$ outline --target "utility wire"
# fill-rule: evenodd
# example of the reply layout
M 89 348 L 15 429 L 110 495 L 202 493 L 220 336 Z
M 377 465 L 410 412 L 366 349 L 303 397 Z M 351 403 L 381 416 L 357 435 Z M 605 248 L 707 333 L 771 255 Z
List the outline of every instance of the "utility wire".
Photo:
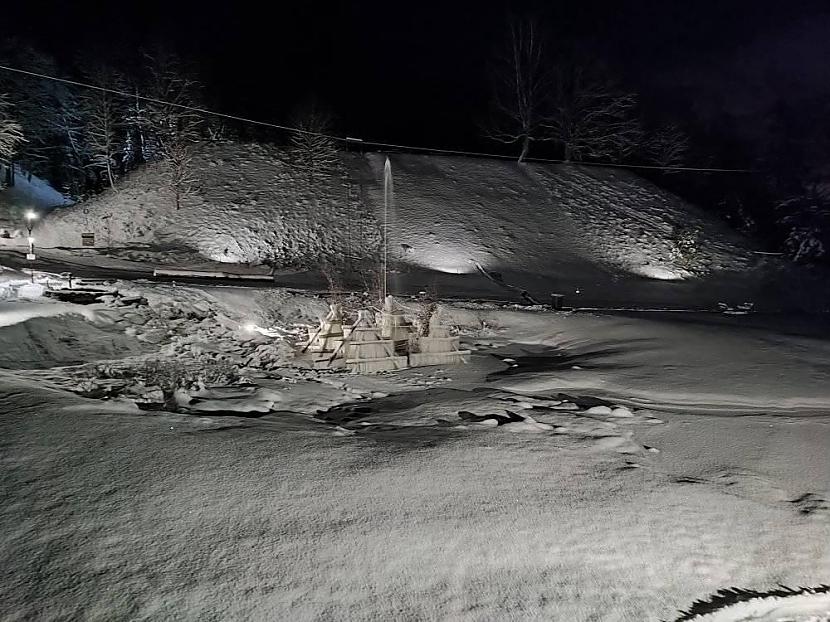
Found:
M 514 156 L 504 154 L 396 144 L 332 135 L 215 111 L 207 109 L 171 102 L 114 89 L 7 66 L 0 64 L 0 70 L 16 73 L 75 86 L 114 94 L 120 96 L 178 108 L 216 117 L 307 135 L 322 137 L 349 144 L 357 144 L 378 147 L 432 153 L 510 160 L 515 160 Z M 645 165 L 599 162 L 575 162 L 562 159 L 538 158 L 524 158 L 528 162 L 564 164 L 580 166 L 594 166 L 598 167 L 689 172 L 734 173 L 756 173 L 754 169 Z
M 575 161 L 559 159 L 528 157 L 523 160 L 529 162 L 568 164 L 578 166 L 592 166 L 659 170 L 705 172 L 714 172 L 755 173 L 755 169 L 745 169 L 693 167 L 647 165 Z M 492 158 L 496 159 L 515 160 L 515 156 L 485 152 L 480 152 L 424 147 L 368 141 L 360 141 L 360 143 L 368 145 L 388 148 L 414 150 L 427 152 Z
M 343 138 L 306 130 L 228 114 L 162 100 L 137 94 L 76 81 L 6 66 L 0 64 L 0 70 L 8 71 L 57 82 L 94 90 L 111 93 L 125 97 L 178 108 L 204 114 L 272 128 L 310 135 L 325 137 L 345 142 Z

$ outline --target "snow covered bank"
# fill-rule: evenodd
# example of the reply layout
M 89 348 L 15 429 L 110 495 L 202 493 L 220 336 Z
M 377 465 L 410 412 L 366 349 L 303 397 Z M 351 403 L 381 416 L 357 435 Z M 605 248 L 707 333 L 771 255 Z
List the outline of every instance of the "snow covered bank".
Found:
M 124 179 L 117 192 L 107 192 L 81 205 L 52 214 L 39 230 L 40 246 L 81 246 L 81 232 L 93 233 L 98 247 L 143 245 L 192 249 L 211 261 L 227 263 L 259 263 L 266 261 L 282 264 L 309 263 L 344 251 L 350 245 L 356 256 L 377 244 L 377 222 L 360 204 L 356 196 L 350 198 L 344 183 L 345 174 L 311 181 L 305 172 L 290 165 L 282 148 L 257 144 L 206 143 L 198 149 L 194 162 L 197 192 L 187 200 L 182 210 L 176 211 L 163 183 L 160 168 L 152 165 L 135 171 Z M 341 230 L 331 226 L 331 222 L 350 224 Z
M 390 154 L 396 202 L 390 216 L 390 254 L 403 271 L 429 271 L 452 288 L 453 276 L 483 280 L 477 266 L 502 277 L 506 283 L 546 298 L 553 292 L 565 294 L 572 304 L 612 301 L 715 304 L 721 296 L 739 295 L 753 301 L 762 289 L 761 259 L 751 253 L 748 241 L 729 231 L 724 223 L 629 172 L 589 167 L 531 164 L 457 157 Z M 383 154 L 343 153 L 341 170 L 333 177 L 310 180 L 306 173 L 292 166 L 283 149 L 260 144 L 206 143 L 196 156 L 197 191 L 178 212 L 164 190 L 160 170 L 150 165 L 124 178 L 117 192 L 107 192 L 83 204 L 55 212 L 39 226 L 39 245 L 80 247 L 82 232 L 94 233 L 96 246 L 124 256 L 165 263 L 188 251 L 214 262 L 316 266 L 323 260 L 339 264 L 346 257 L 362 256 L 377 251 L 383 202 Z

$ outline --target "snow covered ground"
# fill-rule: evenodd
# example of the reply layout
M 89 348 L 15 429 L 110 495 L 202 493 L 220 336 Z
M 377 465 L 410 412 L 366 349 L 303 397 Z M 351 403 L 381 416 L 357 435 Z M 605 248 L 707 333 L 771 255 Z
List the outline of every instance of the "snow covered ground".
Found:
M 290 348 L 247 329 L 253 323 L 291 337 L 296 323 L 311 321 L 326 309 L 324 300 L 281 291 L 120 282 L 95 305 L 5 301 L 0 312 L 0 460 L 0 619 L 220 619 L 669 620 L 724 589 L 739 587 L 763 594 L 779 585 L 818 586 L 830 580 L 830 412 L 828 324 L 819 316 L 566 314 L 482 304 L 444 304 L 441 314 L 458 327 L 473 355 L 469 365 L 360 376 L 291 367 Z M 176 396 L 176 413 L 146 406 L 139 384 L 160 360 L 209 371 L 221 360 L 238 368 L 240 377 L 217 385 L 200 378 Z M 699 620 L 826 620 L 826 593 L 757 604 L 755 618 L 745 604 Z

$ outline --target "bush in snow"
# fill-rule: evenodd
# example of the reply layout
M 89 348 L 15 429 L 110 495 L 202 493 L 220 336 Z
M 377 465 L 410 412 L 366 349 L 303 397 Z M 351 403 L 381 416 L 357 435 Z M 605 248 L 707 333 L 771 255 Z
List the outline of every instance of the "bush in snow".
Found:
M 784 214 L 778 222 L 786 228 L 786 234 L 783 245 L 786 253 L 797 263 L 810 263 L 824 259 L 827 255 L 827 249 L 830 242 L 830 204 L 825 197 L 815 189 L 808 191 L 781 201 L 776 208 Z
M 175 397 L 176 391 L 198 389 L 213 385 L 229 385 L 240 381 L 240 375 L 237 367 L 224 360 L 204 358 L 188 363 L 172 358 L 145 360 L 136 365 L 123 365 L 102 364 L 96 365 L 92 372 L 95 379 L 99 380 L 122 379 L 134 382 L 124 386 L 123 390 L 140 398 L 146 397 L 158 392 L 158 401 L 163 402 L 165 408 L 173 410 L 178 406 Z
M 644 140 L 644 147 L 645 155 L 652 164 L 662 167 L 678 167 L 684 165 L 686 156 L 689 149 L 689 138 L 676 123 L 669 123 L 659 127 L 649 136 Z M 663 173 L 671 173 L 675 171 L 667 170 Z
M 674 228 L 669 240 L 670 244 L 670 258 L 674 265 L 688 272 L 693 273 L 700 271 L 700 264 L 701 254 L 700 244 L 701 232 L 697 227 L 687 226 L 680 226 Z
M 421 294 L 421 306 L 418 311 L 415 321 L 418 330 L 418 334 L 424 336 L 429 336 L 430 322 L 435 314 L 438 312 L 438 287 L 436 282 L 433 282 L 428 289 Z
M 339 162 L 336 140 L 330 136 L 333 132 L 333 115 L 316 101 L 312 100 L 295 112 L 292 118 L 292 124 L 297 130 L 291 134 L 291 156 L 293 164 L 301 169 L 312 183 L 320 176 L 330 174 Z

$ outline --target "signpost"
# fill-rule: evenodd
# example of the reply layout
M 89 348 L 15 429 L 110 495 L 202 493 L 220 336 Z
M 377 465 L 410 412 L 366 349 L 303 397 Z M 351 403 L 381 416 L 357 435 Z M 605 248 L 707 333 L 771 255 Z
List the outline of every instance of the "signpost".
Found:
M 27 261 L 33 262 L 36 258 L 34 250 L 34 239 L 32 234 L 34 222 L 38 217 L 37 213 L 32 210 L 28 210 L 25 215 L 27 225 L 29 250 L 26 256 Z M 30 264 L 31 282 L 35 283 L 34 276 L 34 266 Z

